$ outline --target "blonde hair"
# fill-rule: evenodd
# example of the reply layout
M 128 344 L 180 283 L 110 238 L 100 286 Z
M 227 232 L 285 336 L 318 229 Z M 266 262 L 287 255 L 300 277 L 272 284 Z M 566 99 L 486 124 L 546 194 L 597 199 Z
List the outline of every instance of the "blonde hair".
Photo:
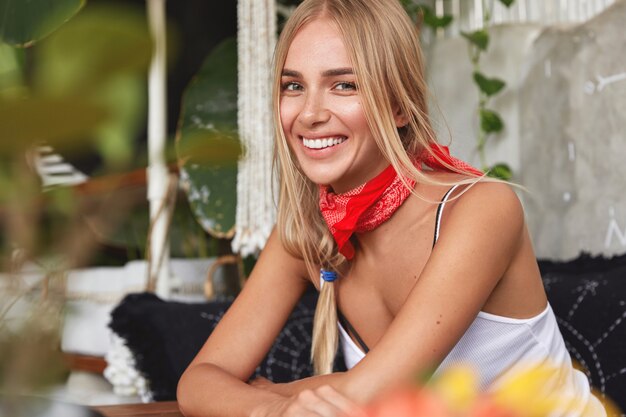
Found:
M 275 161 L 279 168 L 280 179 L 278 215 L 278 233 L 285 247 L 290 253 L 303 258 L 310 276 L 317 276 L 321 267 L 341 273 L 347 260 L 338 252 L 332 235 L 320 213 L 318 205 L 318 186 L 310 181 L 301 170 L 297 160 L 290 150 L 281 127 L 280 112 L 281 74 L 291 42 L 302 27 L 317 18 L 327 18 L 335 23 L 343 38 L 346 49 L 351 59 L 364 112 L 373 137 L 380 151 L 399 173 L 425 183 L 442 184 L 429 178 L 414 166 L 412 160 L 425 149 L 440 160 L 431 150 L 431 145 L 436 143 L 436 136 L 430 123 L 427 108 L 427 90 L 422 57 L 417 34 L 413 23 L 397 0 L 305 0 L 293 13 L 287 22 L 277 43 L 274 60 L 273 103 L 276 145 Z M 334 284 L 326 281 L 321 289 L 314 321 L 312 357 L 316 374 L 331 373 L 338 342 L 336 301 Z M 475 175 L 440 161 L 450 170 L 470 177 L 466 182 L 475 182 Z M 394 111 L 399 112 L 406 119 L 406 125 L 398 129 L 394 119 Z

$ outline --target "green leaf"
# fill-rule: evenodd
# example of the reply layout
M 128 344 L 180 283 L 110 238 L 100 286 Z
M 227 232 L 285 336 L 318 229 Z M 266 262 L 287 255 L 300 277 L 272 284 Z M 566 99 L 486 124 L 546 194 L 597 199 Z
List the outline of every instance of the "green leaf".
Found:
M 481 109 L 480 114 L 480 118 L 481 128 L 484 132 L 489 133 L 499 132 L 503 129 L 504 125 L 503 121 L 497 113 L 491 110 Z
M 424 23 L 429 26 L 433 28 L 442 28 L 446 27 L 453 21 L 453 17 L 449 15 L 445 15 L 440 17 L 434 15 L 424 16 Z
M 443 28 L 449 25 L 453 21 L 453 17 L 449 15 L 445 15 L 440 17 L 433 13 L 431 9 L 425 6 L 418 6 L 418 10 L 422 11 L 424 22 L 424 24 L 433 28 Z
M 461 32 L 461 35 L 481 50 L 484 51 L 487 49 L 489 42 L 489 35 L 487 31 L 483 30 L 479 30 L 474 32 Z
M 34 52 L 35 65 L 33 76 L 35 88 L 48 94 L 84 93 L 99 89 L 110 79 L 122 73 L 126 74 L 130 72 L 144 76 L 148 69 L 152 52 L 152 43 L 145 16 L 145 10 L 134 5 L 106 4 L 91 4 L 78 16 L 38 45 Z
M 108 4 L 90 3 L 80 14 L 33 48 L 33 63 L 32 76 L 34 87 L 38 93 L 56 97 L 79 95 L 87 98 L 107 109 L 109 116 L 107 120 L 90 138 L 97 148 L 103 160 L 103 167 L 108 170 L 122 171 L 128 169 L 130 165 L 138 166 L 133 159 L 135 144 L 134 138 L 144 129 L 147 103 L 145 77 L 151 57 L 152 43 L 146 21 L 144 9 L 136 6 L 112 3 Z
M 474 80 L 479 87 L 482 92 L 489 96 L 495 95 L 503 89 L 506 85 L 506 83 L 500 79 L 496 78 L 488 78 L 479 72 L 474 72 L 473 75 Z
M 141 166 L 133 160 L 136 152 L 136 144 L 134 138 L 141 132 L 145 125 L 146 103 L 146 87 L 144 78 L 134 74 L 120 74 L 102 85 L 93 95 L 94 102 L 107 109 L 109 116 L 107 120 L 94 134 L 93 138 L 97 149 L 103 160 L 105 170 L 123 171 L 132 166 L 136 167 Z
M 44 142 L 54 147 L 63 147 L 78 150 L 84 146 L 84 137 L 94 132 L 106 119 L 108 115 L 105 109 L 84 98 L 78 97 L 46 98 L 38 97 L 9 100 L 0 100 L 0 154 L 11 153 L 23 150 L 36 143 Z
M 511 180 L 512 176 L 512 169 L 507 164 L 503 163 L 499 163 L 489 168 L 487 175 L 494 178 L 498 178 L 507 181 Z
M 25 85 L 25 81 L 20 63 L 20 55 L 23 51 L 4 43 L 0 43 L 0 96 L 7 98 L 9 97 L 22 95 L 26 89 Z
M 179 126 L 177 148 L 183 186 L 187 193 L 191 207 L 197 219 L 207 232 L 218 238 L 231 238 L 234 233 L 236 205 L 237 159 L 241 151 L 238 139 L 237 126 L 237 47 L 235 39 L 231 38 L 218 45 L 207 58 L 196 76 L 185 92 Z
M 177 151 L 179 156 L 184 157 L 186 164 L 200 164 L 208 166 L 217 165 L 231 166 L 235 167 L 242 152 L 241 144 L 237 138 L 237 132 L 204 130 L 200 130 L 195 132 L 187 132 L 184 139 L 179 142 Z
M 75 15 L 85 5 L 85 0 L 0 0 L 0 39 L 15 46 L 27 47 L 51 33 Z
M 500 2 L 508 8 L 509 7 L 516 1 L 514 0 L 499 0 Z

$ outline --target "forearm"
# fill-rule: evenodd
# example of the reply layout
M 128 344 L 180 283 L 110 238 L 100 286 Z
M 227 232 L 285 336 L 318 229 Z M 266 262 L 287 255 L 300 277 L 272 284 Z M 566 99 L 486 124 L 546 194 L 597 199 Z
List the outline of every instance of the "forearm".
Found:
M 402 387 L 412 383 L 413 378 L 391 375 L 382 371 L 379 376 L 374 378 L 365 370 L 356 368 L 349 371 L 310 377 L 288 383 L 277 383 L 279 384 L 265 383 L 259 384 L 260 388 L 286 397 L 295 396 L 301 392 L 307 390 L 314 390 L 319 387 L 327 385 L 333 388 L 339 393 L 355 403 L 360 405 L 364 405 L 368 403 L 378 396 L 382 392 L 391 389 Z
M 328 385 L 332 387 L 340 393 L 345 393 L 345 385 L 346 373 L 335 373 L 331 374 L 314 376 L 287 383 L 265 384 L 257 385 L 264 390 L 272 392 L 284 396 L 293 396 L 305 390 L 313 390 L 324 385 Z
M 177 397 L 180 409 L 186 417 L 220 417 L 224 416 L 233 417 L 249 417 L 253 415 L 253 411 L 260 405 L 278 401 L 285 398 L 280 394 L 251 386 L 218 367 L 210 364 L 199 364 L 187 370 L 179 382 L 177 393 Z

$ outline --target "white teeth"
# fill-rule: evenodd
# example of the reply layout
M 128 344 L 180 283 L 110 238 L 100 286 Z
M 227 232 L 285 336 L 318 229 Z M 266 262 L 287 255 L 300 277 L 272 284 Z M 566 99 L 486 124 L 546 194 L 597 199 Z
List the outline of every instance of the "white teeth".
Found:
M 335 137 L 320 139 L 308 139 L 303 137 L 303 143 L 305 147 L 312 149 L 321 149 L 333 146 L 340 144 L 346 140 L 346 137 Z

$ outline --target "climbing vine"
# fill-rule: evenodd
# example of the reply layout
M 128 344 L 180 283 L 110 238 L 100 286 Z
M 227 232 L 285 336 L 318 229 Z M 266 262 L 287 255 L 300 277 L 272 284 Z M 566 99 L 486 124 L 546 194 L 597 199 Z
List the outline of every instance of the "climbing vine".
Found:
M 490 166 L 486 157 L 485 148 L 491 136 L 503 130 L 505 126 L 501 116 L 489 106 L 491 99 L 502 92 L 506 85 L 505 81 L 496 77 L 486 76 L 481 67 L 481 58 L 488 49 L 491 37 L 490 32 L 492 11 L 487 3 L 494 3 L 481 0 L 482 4 L 483 14 L 482 18 L 483 24 L 481 29 L 471 32 L 461 32 L 461 34 L 468 42 L 469 56 L 473 69 L 472 79 L 478 90 L 479 99 L 477 114 L 479 119 L 476 148 L 480 159 L 481 169 L 490 176 L 506 180 L 510 180 L 512 176 L 512 169 L 506 163 L 497 163 Z M 417 3 L 413 0 L 401 0 L 404 7 L 416 23 L 430 27 L 434 30 L 447 27 L 454 19 L 449 15 L 438 16 L 429 7 Z M 516 0 L 499 0 L 505 7 L 510 7 Z

